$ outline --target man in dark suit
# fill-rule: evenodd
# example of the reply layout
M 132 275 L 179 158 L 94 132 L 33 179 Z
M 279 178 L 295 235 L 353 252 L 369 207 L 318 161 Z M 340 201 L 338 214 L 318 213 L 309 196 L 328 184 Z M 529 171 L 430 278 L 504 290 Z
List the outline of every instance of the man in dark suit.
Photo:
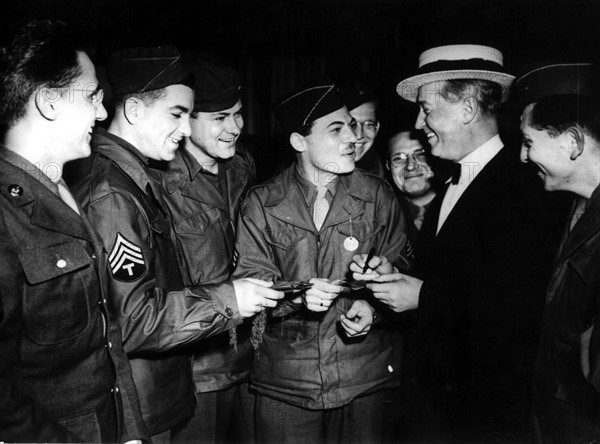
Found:
M 376 277 L 391 271 L 389 266 L 380 266 L 377 257 L 368 264 L 375 272 L 354 274 L 356 278 L 378 280 L 368 286 L 377 298 L 397 312 L 418 308 L 420 360 L 418 373 L 422 394 L 431 400 L 426 419 L 428 438 L 461 442 L 519 442 L 528 435 L 530 374 L 549 268 L 550 244 L 544 228 L 547 224 L 539 195 L 542 190 L 519 164 L 518 150 L 505 147 L 498 133 L 497 112 L 514 78 L 503 72 L 503 55 L 494 48 L 476 45 L 451 45 L 426 50 L 420 57 L 419 74 L 400 82 L 396 91 L 405 99 L 417 102 L 420 108 L 415 127 L 425 132 L 434 156 L 457 162 L 463 172 L 433 201 L 430 215 L 423 225 L 422 241 L 416 254 L 415 277 L 397 273 Z M 357 256 L 352 268 L 357 273 L 365 258 Z
M 62 179 L 63 164 L 71 160 L 89 156 L 91 133 L 96 121 L 105 119 L 107 115 L 93 65 L 86 53 L 78 49 L 63 23 L 36 20 L 19 26 L 0 53 L 0 112 L 2 128 L 0 151 L 0 379 L 0 442 L 125 442 L 147 438 L 131 373 L 121 342 L 120 328 L 108 315 L 106 287 L 106 266 L 102 244 Z

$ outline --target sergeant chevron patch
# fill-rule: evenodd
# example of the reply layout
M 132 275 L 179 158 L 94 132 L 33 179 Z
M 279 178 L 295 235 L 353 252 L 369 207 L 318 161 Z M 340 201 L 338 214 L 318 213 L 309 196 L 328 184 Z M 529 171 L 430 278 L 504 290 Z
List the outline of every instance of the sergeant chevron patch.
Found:
M 117 233 L 113 249 L 109 256 L 109 263 L 112 274 L 115 279 L 126 282 L 132 282 L 140 278 L 146 272 L 146 266 L 141 248 L 134 244 L 119 233 Z

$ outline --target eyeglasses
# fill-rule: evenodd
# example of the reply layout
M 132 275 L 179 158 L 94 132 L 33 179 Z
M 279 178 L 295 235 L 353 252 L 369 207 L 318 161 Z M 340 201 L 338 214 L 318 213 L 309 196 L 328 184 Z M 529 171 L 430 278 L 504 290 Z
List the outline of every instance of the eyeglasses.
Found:
M 357 120 L 355 120 L 357 129 L 360 126 L 364 132 L 368 132 L 373 133 L 377 131 L 377 122 L 375 121 L 371 121 L 369 120 L 364 122 L 360 122 Z
M 393 166 L 398 167 L 405 167 L 408 163 L 409 159 L 413 159 L 413 162 L 423 164 L 427 164 L 427 158 L 424 150 L 418 150 L 411 154 L 402 153 L 398 153 L 392 156 L 390 160 Z
M 97 89 L 88 97 L 84 97 L 84 100 L 91 102 L 93 104 L 97 107 L 102 104 L 104 95 L 104 90 L 102 89 Z M 83 89 L 73 88 L 73 91 L 90 92 L 89 88 L 87 89 Z

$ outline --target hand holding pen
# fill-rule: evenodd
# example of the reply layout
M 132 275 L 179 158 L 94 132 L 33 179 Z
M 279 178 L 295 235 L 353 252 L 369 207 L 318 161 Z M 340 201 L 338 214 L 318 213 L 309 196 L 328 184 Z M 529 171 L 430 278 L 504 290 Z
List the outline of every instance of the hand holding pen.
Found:
M 353 273 L 353 278 L 358 281 L 368 281 L 373 280 L 382 275 L 391 273 L 394 271 L 392 265 L 385 256 L 376 256 L 374 247 L 366 254 L 361 254 L 353 256 L 353 262 L 350 266 L 350 269 Z

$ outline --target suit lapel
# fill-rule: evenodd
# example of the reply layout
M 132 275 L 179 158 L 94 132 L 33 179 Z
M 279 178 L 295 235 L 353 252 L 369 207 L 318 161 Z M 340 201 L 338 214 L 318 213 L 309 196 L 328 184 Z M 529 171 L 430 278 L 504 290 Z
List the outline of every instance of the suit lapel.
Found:
M 463 226 L 465 219 L 471 219 L 481 212 L 482 208 L 490 197 L 490 191 L 498 188 L 502 182 L 502 171 L 505 167 L 507 160 L 507 150 L 504 148 L 490 160 L 468 186 L 458 200 L 446 219 L 438 234 L 438 238 L 446 236 L 449 232 L 452 236 Z

